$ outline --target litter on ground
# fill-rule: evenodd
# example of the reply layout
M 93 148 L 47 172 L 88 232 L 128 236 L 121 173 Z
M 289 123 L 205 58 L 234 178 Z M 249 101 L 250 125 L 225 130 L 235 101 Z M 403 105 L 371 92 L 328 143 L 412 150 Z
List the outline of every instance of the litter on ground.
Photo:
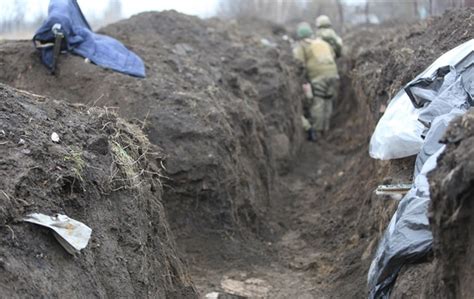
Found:
M 73 254 L 77 253 L 86 247 L 91 236 L 92 230 L 88 226 L 65 215 L 58 214 L 51 216 L 39 213 L 33 213 L 24 218 L 23 221 L 39 225 L 51 229 L 54 235 L 58 241 L 68 253 Z

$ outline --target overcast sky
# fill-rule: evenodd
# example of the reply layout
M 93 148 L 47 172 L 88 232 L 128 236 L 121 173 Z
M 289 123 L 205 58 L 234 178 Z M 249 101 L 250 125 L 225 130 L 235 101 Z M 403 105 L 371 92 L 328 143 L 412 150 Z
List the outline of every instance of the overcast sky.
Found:
M 121 2 L 123 17 L 129 17 L 140 12 L 154 10 L 159 11 L 173 9 L 186 14 L 195 15 L 202 17 L 210 17 L 215 15 L 218 6 L 219 0 L 110 0 L 116 2 Z M 25 21 L 28 22 L 37 19 L 39 16 L 46 15 L 49 2 L 49 0 L 0 0 L 0 21 L 10 18 L 15 15 L 15 11 L 19 6 L 25 8 Z M 94 19 L 100 18 L 109 4 L 108 0 L 78 0 L 82 10 L 87 18 Z M 344 2 L 353 4 L 358 3 L 363 3 L 367 0 L 344 0 Z
M 135 14 L 145 11 L 155 10 L 159 11 L 164 10 L 174 9 L 183 13 L 205 17 L 211 16 L 215 13 L 219 0 L 112 0 L 122 4 L 122 12 L 125 18 Z M 49 0 L 0 0 L 0 19 L 9 18 L 15 14 L 15 10 L 20 5 L 26 8 L 25 15 L 25 20 L 30 21 L 34 20 L 39 16 L 46 15 L 49 2 Z M 77 0 L 86 17 L 100 17 L 109 3 L 109 1 L 99 0 Z
M 150 0 L 135 0 L 131 1 L 123 0 L 122 3 L 123 11 L 126 17 L 137 13 L 142 11 L 151 10 L 161 10 L 174 9 L 180 12 L 187 14 L 197 15 L 203 17 L 207 17 L 211 16 L 215 13 L 219 0 Z M 90 0 L 88 0 L 81 0 L 86 2 Z

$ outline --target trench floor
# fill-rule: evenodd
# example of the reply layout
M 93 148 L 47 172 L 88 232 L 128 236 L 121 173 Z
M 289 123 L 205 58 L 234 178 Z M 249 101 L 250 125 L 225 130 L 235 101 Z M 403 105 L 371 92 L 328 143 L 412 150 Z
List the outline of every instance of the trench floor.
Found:
M 197 260 L 190 260 L 191 274 L 202 296 L 214 291 L 236 294 L 250 298 L 364 298 L 367 268 L 367 240 L 357 232 L 357 226 L 363 216 L 358 201 L 357 191 L 347 187 L 349 181 L 358 181 L 352 170 L 362 152 L 366 151 L 364 143 L 359 143 L 349 150 L 336 141 L 342 129 L 336 129 L 327 137 L 315 143 L 305 142 L 297 160 L 289 173 L 280 178 L 271 202 L 267 223 L 270 228 L 257 243 L 253 239 L 247 242 L 231 236 L 221 242 L 237 243 L 241 249 L 233 253 L 226 252 L 227 244 L 222 246 L 222 264 L 202 263 Z

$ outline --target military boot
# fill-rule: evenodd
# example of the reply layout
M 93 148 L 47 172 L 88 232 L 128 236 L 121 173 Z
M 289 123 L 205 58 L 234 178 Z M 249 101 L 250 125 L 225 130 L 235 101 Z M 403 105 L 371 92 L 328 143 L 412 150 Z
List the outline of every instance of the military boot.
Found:
M 317 138 L 317 136 L 316 131 L 312 128 L 310 128 L 307 132 L 307 140 L 311 142 L 316 142 Z

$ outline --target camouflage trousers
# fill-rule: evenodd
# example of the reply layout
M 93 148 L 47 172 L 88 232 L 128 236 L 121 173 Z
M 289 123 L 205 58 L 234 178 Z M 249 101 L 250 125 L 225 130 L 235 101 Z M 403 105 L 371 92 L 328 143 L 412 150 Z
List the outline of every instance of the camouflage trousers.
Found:
M 313 98 L 304 104 L 305 116 L 302 120 L 304 129 L 307 130 L 312 127 L 317 132 L 327 132 L 330 127 L 330 121 L 333 110 L 333 101 L 337 98 L 339 87 L 339 77 L 324 77 L 316 79 L 311 82 Z

